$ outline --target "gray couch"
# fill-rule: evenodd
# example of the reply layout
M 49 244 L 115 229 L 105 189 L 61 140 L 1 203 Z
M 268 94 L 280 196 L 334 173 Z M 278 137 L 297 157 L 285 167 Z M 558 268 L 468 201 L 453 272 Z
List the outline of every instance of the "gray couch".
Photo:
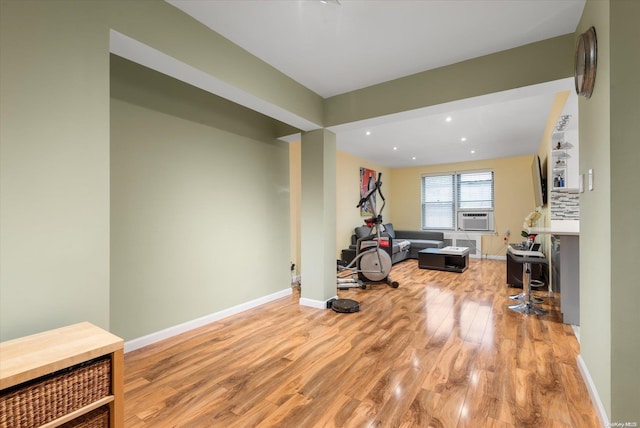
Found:
M 444 248 L 444 238 L 442 232 L 402 230 L 394 230 L 393 224 L 388 223 L 384 225 L 384 232 L 380 235 L 384 237 L 389 237 L 391 250 L 390 252 L 393 264 L 407 259 L 418 259 L 418 251 L 428 248 Z M 370 235 L 371 229 L 366 226 L 355 227 L 354 233 L 351 238 L 351 244 L 348 250 L 343 250 L 342 257 L 346 262 L 350 262 L 355 256 L 358 239 L 365 239 Z

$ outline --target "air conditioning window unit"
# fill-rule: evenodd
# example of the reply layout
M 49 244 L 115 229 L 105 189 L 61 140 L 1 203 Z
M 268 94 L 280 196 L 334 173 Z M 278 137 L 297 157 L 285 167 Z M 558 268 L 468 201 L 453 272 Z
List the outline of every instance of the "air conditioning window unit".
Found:
M 493 222 L 493 212 L 465 212 L 458 212 L 458 230 L 481 231 L 490 231 L 494 229 Z

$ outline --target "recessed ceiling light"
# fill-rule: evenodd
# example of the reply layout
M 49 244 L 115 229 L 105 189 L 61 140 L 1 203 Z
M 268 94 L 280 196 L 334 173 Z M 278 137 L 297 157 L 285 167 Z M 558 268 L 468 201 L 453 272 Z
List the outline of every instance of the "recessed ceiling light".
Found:
M 445 122 L 450 122 L 452 121 L 452 117 L 451 116 L 447 116 L 445 120 L 447 121 Z
M 471 154 L 475 154 L 476 151 L 475 150 L 471 150 L 470 152 Z
M 412 160 L 416 160 L 416 159 L 415 155 L 413 158 L 412 156 Z
M 393 147 L 394 152 L 395 151 L 398 150 L 398 147 Z
M 365 134 L 368 135 L 366 136 L 371 135 L 371 131 L 366 131 Z
M 467 138 L 465 137 L 461 137 L 460 141 L 461 140 L 463 142 L 467 141 Z

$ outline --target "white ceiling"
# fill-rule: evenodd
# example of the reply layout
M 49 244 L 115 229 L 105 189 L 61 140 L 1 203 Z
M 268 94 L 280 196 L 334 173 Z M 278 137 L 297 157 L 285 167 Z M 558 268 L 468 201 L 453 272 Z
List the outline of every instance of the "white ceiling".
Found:
M 323 97 L 328 97 L 426 70 L 561 35 L 574 32 L 584 8 L 585 0 L 329 0 L 325 3 L 314 0 L 168 0 L 168 2 Z M 572 80 L 565 80 L 552 83 L 375 119 L 333 127 L 339 149 L 390 167 L 432 164 L 528 154 L 536 153 L 556 91 L 572 89 Z M 451 122 L 445 122 L 446 115 L 452 117 Z

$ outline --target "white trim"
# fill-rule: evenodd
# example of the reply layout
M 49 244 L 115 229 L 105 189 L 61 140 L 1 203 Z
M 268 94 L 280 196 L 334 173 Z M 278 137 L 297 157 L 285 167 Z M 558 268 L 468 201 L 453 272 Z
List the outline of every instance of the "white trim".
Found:
M 581 374 L 589 393 L 591 400 L 595 407 L 601 423 L 603 427 L 607 427 L 611 426 L 608 416 L 601 400 L 598 393 L 595 385 L 591 377 L 587 367 L 581 355 L 577 355 L 577 362 L 578 368 Z
M 228 317 L 270 302 L 277 299 L 291 295 L 292 291 L 290 287 L 278 292 L 216 312 L 181 324 L 177 325 L 125 342 L 124 347 L 124 352 L 126 353 L 160 341 Z
M 501 260 L 506 261 L 506 255 L 494 255 L 486 254 L 488 255 L 482 257 L 480 258 L 496 260 Z
M 570 324 L 572 325 L 570 325 L 579 344 L 580 342 L 580 326 Z
M 337 299 L 337 296 L 335 296 L 323 301 L 301 297 L 299 300 L 300 305 L 314 308 L 319 309 L 327 309 L 327 302 L 332 299 Z

